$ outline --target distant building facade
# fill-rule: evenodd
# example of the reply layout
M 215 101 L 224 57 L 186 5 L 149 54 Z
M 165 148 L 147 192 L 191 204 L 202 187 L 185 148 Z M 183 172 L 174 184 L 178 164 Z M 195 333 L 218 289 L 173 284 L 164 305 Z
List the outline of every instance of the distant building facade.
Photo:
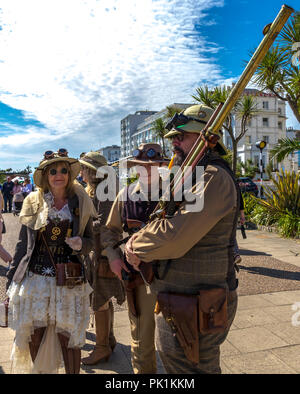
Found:
M 120 157 L 123 158 L 129 156 L 132 152 L 133 148 L 132 139 L 132 135 L 136 132 L 138 124 L 144 121 L 144 119 L 156 113 L 156 111 L 137 111 L 133 114 L 130 114 L 121 120 L 121 144 Z
M 286 102 L 280 99 L 273 94 L 261 92 L 255 89 L 245 89 L 244 94 L 247 95 L 251 95 L 255 97 L 258 112 L 247 124 L 247 131 L 246 133 L 239 142 L 237 150 L 238 160 L 244 163 L 248 160 L 251 160 L 255 165 L 259 165 L 259 159 L 260 151 L 256 146 L 256 142 L 264 140 L 267 144 L 262 153 L 262 157 L 263 165 L 266 166 L 269 161 L 271 149 L 277 144 L 279 139 L 287 137 L 286 124 Z M 241 132 L 241 121 L 234 116 L 233 117 L 233 125 L 235 136 L 238 136 Z M 274 163 L 274 167 L 278 169 L 282 167 L 287 170 L 291 170 L 291 164 L 289 159 L 283 163 Z M 228 132 L 224 131 L 223 140 L 225 144 L 228 148 L 232 149 L 232 142 Z
M 289 155 L 288 156 L 286 160 L 284 162 L 285 165 L 289 167 L 291 171 L 295 171 L 300 170 L 300 150 Z M 286 137 L 290 139 L 295 139 L 299 141 L 300 141 L 300 130 L 297 130 L 291 127 L 290 127 L 286 129 Z M 288 167 L 287 170 L 289 169 Z
M 120 152 L 121 150 L 120 146 L 116 145 L 111 145 L 113 146 L 109 146 L 99 149 L 98 152 L 105 157 L 108 163 L 111 163 L 115 161 L 119 160 L 120 156 Z
M 121 121 L 121 158 L 131 155 L 133 150 L 137 148 L 141 143 L 154 142 L 161 144 L 161 140 L 156 136 L 153 130 L 154 122 L 159 118 L 163 118 L 166 122 L 166 114 L 167 110 L 165 108 L 159 111 L 147 111 L 150 113 L 146 116 L 144 116 L 146 111 L 138 111 L 133 115 L 129 115 Z M 183 110 L 194 104 L 174 103 L 169 106 L 172 106 Z M 166 154 L 171 157 L 171 146 L 169 141 L 165 139 Z M 132 125 L 131 130 L 131 134 L 129 129 L 130 128 L 126 129 L 125 123 L 127 122 Z M 140 114 L 141 112 L 142 116 Z

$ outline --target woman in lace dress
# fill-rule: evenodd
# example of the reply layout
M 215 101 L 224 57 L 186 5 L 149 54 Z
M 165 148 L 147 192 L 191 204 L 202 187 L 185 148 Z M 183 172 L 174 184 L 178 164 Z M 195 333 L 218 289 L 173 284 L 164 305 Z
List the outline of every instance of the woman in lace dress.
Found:
M 27 372 L 36 373 L 53 373 L 57 372 L 63 358 L 66 374 L 77 374 L 80 370 L 81 347 L 85 344 L 85 332 L 89 322 L 89 296 L 92 290 L 85 278 L 83 259 L 92 249 L 92 218 L 95 214 L 93 204 L 81 185 L 74 181 L 80 170 L 80 165 L 77 159 L 69 158 L 65 149 L 61 149 L 57 152 L 47 151 L 34 174 L 34 181 L 39 189 L 25 198 L 20 216 L 21 228 L 12 263 L 7 275 L 7 282 L 9 302 L 9 325 L 16 331 L 12 356 L 14 371 L 26 371 L 30 364 L 32 369 Z M 76 267 L 76 272 L 69 274 L 70 267 Z M 66 283 L 68 276 L 74 276 Z

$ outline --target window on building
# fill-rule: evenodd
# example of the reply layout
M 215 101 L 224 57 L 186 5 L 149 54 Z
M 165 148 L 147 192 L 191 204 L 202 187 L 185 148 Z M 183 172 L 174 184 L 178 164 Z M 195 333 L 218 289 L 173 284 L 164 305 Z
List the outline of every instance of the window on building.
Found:
M 269 143 L 269 136 L 263 136 L 263 141 L 266 141 L 264 142 Z
M 263 101 L 263 109 L 269 109 L 269 102 L 267 101 Z
M 268 118 L 262 118 L 262 122 L 264 127 L 268 127 L 269 126 L 269 122 Z
M 278 108 L 278 113 L 281 114 L 282 112 L 282 110 L 279 106 Z
M 258 155 L 254 155 L 254 165 L 257 166 L 259 165 L 259 156 Z
M 282 130 L 282 122 L 278 122 L 278 128 Z
M 251 119 L 248 119 L 246 123 L 246 127 L 247 126 L 251 127 Z
M 246 135 L 245 138 L 246 145 L 247 144 L 251 144 L 251 136 Z

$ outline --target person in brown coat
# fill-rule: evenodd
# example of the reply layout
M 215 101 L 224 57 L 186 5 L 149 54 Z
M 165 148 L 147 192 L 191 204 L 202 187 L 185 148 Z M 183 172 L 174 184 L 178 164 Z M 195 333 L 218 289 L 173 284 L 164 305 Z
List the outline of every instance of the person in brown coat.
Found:
M 81 173 L 83 181 L 87 184 L 86 190 L 93 202 L 98 215 L 93 222 L 93 250 L 90 254 L 90 263 L 87 265 L 88 279 L 93 289 L 91 297 L 91 306 L 94 312 L 95 320 L 96 344 L 92 352 L 89 356 L 82 359 L 83 364 L 92 365 L 104 360 L 108 360 L 117 343 L 113 331 L 114 313 L 113 304 L 111 300 L 114 296 L 120 306 L 125 300 L 125 292 L 123 284 L 118 278 L 110 269 L 107 257 L 102 255 L 103 248 L 101 238 L 102 229 L 105 224 L 112 205 L 112 201 L 98 201 L 96 190 L 98 186 L 104 178 L 97 178 L 97 170 L 102 167 L 107 165 L 106 158 L 97 152 L 88 152 L 79 160 L 81 164 Z

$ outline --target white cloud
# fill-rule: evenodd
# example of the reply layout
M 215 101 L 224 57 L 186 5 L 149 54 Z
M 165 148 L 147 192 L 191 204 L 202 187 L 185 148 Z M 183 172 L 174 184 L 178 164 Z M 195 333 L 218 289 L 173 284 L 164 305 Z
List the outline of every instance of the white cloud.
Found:
M 217 43 L 209 43 L 194 30 L 195 23 L 206 25 L 216 23 L 207 18 L 206 12 L 215 6 L 222 7 L 224 2 L 219 0 L 119 0 L 2 0 L 0 16 L 0 42 L 1 46 L 0 61 L 0 100 L 13 107 L 23 110 L 26 116 L 34 118 L 44 125 L 45 129 L 30 128 L 12 131 L 10 136 L 0 138 L 0 150 L 13 150 L 17 156 L 25 149 L 35 152 L 42 148 L 48 149 L 61 142 L 73 149 L 76 154 L 91 147 L 96 148 L 118 142 L 120 120 L 129 113 L 141 109 L 160 109 L 173 102 L 191 102 L 191 95 L 202 82 L 209 82 L 216 85 L 224 81 L 220 69 L 213 61 L 205 56 L 209 53 L 216 53 L 219 49 Z

